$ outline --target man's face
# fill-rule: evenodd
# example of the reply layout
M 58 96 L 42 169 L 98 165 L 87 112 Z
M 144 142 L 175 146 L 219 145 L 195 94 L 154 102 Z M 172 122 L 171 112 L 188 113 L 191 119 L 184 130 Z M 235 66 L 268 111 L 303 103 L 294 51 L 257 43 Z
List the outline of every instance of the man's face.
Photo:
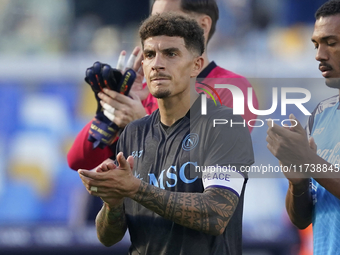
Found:
M 154 15 L 158 13 L 160 14 L 166 12 L 176 12 L 176 13 L 185 15 L 185 13 L 181 10 L 180 5 L 180 0 L 156 0 L 152 8 L 152 12 L 151 15 Z
M 150 93 L 157 98 L 166 98 L 178 95 L 184 92 L 188 92 L 190 89 L 190 77 L 197 76 L 200 70 L 197 70 L 197 66 L 195 64 L 198 58 L 189 50 L 185 46 L 184 38 L 178 37 L 160 36 L 156 36 L 145 39 L 144 44 L 143 55 L 144 59 L 142 63 L 144 73 Z
M 320 18 L 316 21 L 312 38 L 312 42 L 313 42 L 317 51 L 315 59 L 320 62 L 319 68 L 322 73 L 323 77 L 326 79 L 326 83 L 329 87 L 340 88 L 340 23 L 340 14 Z

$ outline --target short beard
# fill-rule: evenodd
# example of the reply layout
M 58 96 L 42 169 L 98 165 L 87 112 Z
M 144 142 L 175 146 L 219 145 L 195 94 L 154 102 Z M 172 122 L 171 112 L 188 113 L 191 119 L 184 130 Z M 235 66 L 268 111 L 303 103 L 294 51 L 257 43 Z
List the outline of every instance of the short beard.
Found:
M 328 87 L 333 88 L 340 89 L 340 78 L 327 78 L 325 82 Z
M 169 90 L 165 90 L 167 91 L 159 91 L 153 94 L 154 97 L 158 99 L 163 99 L 169 97 L 171 93 Z

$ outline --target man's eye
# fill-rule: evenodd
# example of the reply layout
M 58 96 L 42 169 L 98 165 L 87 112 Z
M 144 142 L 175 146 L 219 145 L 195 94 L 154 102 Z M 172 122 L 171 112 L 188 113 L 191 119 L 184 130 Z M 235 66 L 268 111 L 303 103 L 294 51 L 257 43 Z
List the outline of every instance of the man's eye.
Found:
M 145 56 L 147 58 L 152 58 L 154 54 L 152 53 L 146 53 Z
M 177 55 L 175 52 L 169 52 L 167 55 L 171 57 L 173 57 Z
M 335 46 L 336 42 L 328 42 L 327 45 L 330 46 Z

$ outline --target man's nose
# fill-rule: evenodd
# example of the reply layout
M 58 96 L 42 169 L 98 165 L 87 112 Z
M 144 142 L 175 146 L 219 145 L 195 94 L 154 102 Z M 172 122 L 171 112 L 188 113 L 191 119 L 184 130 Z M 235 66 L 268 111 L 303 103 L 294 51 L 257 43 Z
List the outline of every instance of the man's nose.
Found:
M 317 52 L 315 58 L 316 60 L 322 62 L 320 61 L 324 61 L 328 60 L 328 55 L 327 46 L 325 45 L 319 45 L 318 49 L 317 47 Z
M 157 71 L 161 70 L 164 70 L 165 68 L 163 60 L 161 55 L 160 54 L 156 54 L 156 55 L 152 64 L 152 69 Z

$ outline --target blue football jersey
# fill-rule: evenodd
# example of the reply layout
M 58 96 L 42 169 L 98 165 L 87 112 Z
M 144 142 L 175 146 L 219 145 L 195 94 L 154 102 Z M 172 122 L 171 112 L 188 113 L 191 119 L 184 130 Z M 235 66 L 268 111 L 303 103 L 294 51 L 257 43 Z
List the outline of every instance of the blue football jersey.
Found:
M 312 180 L 311 188 L 313 203 L 313 216 L 312 220 L 313 226 L 313 237 L 314 255 L 330 255 L 339 254 L 340 248 L 340 200 L 329 192 L 315 180 Z M 335 96 L 321 102 L 312 113 L 307 126 L 308 135 L 313 137 L 317 146 L 317 154 L 334 166 L 339 168 L 340 160 L 340 119 L 339 96 Z

